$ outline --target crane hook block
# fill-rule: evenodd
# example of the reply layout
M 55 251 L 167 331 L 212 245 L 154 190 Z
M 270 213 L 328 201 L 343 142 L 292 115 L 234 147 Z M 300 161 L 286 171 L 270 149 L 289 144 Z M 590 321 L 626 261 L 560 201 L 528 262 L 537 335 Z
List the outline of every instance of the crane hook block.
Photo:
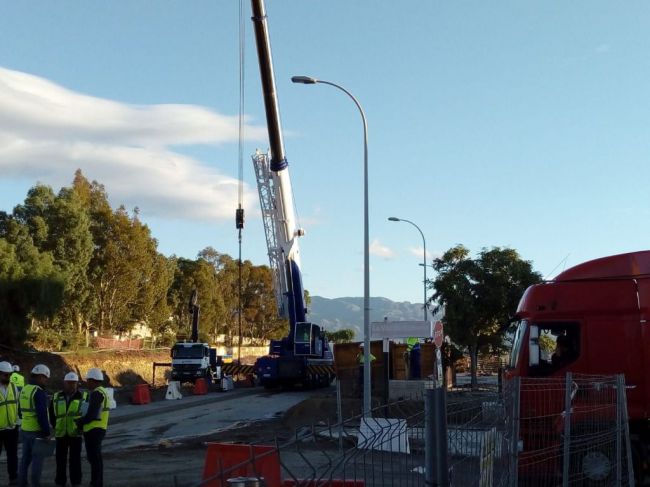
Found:
M 244 227 L 244 210 L 243 208 L 240 208 L 236 209 L 236 228 L 239 229 L 243 229 Z

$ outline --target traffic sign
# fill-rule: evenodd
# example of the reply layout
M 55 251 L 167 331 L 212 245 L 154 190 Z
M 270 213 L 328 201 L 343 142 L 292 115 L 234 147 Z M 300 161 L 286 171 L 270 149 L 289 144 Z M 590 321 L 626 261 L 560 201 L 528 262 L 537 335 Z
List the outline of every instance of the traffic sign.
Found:
M 444 338 L 443 325 L 441 321 L 436 321 L 434 325 L 433 335 L 434 341 L 435 344 L 437 348 L 441 348 L 443 341 Z

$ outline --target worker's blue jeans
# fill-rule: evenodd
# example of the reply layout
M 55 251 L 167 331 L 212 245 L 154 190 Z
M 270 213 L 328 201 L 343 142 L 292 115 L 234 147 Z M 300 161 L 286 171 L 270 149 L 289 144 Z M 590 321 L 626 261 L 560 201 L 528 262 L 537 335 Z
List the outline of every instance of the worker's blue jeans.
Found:
M 33 432 L 21 431 L 22 453 L 19 472 L 19 480 L 18 485 L 23 487 L 28 485 L 27 478 L 29 468 L 31 463 L 31 487 L 40 487 L 40 482 L 44 457 L 32 454 L 35 440 L 39 437 L 40 432 Z

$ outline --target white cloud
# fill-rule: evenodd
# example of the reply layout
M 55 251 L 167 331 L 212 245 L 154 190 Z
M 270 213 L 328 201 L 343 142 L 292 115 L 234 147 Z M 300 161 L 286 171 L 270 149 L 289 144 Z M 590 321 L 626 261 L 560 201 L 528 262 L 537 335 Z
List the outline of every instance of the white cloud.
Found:
M 412 255 L 421 259 L 423 256 L 423 252 L 424 250 L 422 246 L 418 246 L 416 247 L 409 247 L 408 250 Z M 426 260 L 428 264 L 434 258 L 439 257 L 439 254 L 433 254 L 429 251 L 427 249 L 426 256 Z
M 395 257 L 395 252 L 390 248 L 380 243 L 378 239 L 374 239 L 370 244 L 369 253 L 372 255 L 384 258 L 385 259 L 391 259 Z
M 173 150 L 173 146 L 188 146 L 198 144 L 215 145 L 237 141 L 238 135 L 238 118 L 223 115 L 199 106 L 171 104 L 149 105 L 131 105 L 80 94 L 33 75 L 0 68 L 0 170 L 5 178 L 18 178 L 39 181 L 56 187 L 69 184 L 76 169 L 81 168 L 88 178 L 97 180 L 105 185 L 113 203 L 140 207 L 142 214 L 163 217 L 207 220 L 232 217 L 237 201 L 237 180 L 204 163 Z M 263 126 L 252 125 L 247 120 L 245 130 L 248 140 L 265 140 L 266 132 Z M 252 206 L 256 193 L 246 186 L 244 195 L 246 208 Z

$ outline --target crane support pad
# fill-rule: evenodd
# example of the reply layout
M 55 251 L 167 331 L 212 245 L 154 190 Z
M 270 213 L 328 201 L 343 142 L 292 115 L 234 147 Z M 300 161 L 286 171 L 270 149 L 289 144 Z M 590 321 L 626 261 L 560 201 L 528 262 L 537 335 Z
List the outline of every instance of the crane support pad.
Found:
M 236 376 L 237 375 L 248 375 L 253 374 L 254 370 L 254 365 L 242 365 L 234 363 L 229 363 L 222 366 L 222 373 L 228 375 Z
M 325 376 L 329 375 L 329 376 L 333 377 L 337 374 L 333 365 L 308 365 L 307 369 L 309 374 Z

